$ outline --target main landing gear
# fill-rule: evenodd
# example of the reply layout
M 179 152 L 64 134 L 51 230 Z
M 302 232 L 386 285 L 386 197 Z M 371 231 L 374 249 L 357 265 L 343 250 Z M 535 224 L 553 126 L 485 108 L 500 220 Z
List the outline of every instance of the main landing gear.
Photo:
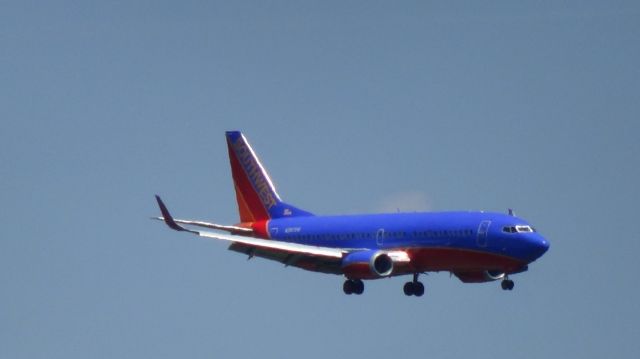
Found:
M 506 277 L 505 278 L 501 283 L 501 288 L 504 290 L 513 290 L 514 286 L 514 282 Z
M 418 297 L 422 296 L 425 292 L 425 288 L 423 284 L 422 283 L 418 281 L 418 273 L 414 273 L 413 277 L 413 281 L 405 283 L 403 289 L 405 295 L 409 296 L 414 295 Z
M 363 293 L 364 289 L 364 284 L 362 280 L 358 279 L 348 279 L 344 282 L 343 286 L 343 290 L 345 294 L 349 295 L 353 294 L 360 295 Z

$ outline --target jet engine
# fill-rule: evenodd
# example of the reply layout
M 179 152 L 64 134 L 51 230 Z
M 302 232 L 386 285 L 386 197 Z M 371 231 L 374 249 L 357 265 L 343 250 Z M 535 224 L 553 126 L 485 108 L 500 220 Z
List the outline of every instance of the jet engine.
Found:
M 394 266 L 394 261 L 391 256 L 383 251 L 364 250 L 347 254 L 342 261 L 342 268 L 344 273 L 348 278 L 357 279 L 372 279 L 389 276 L 393 272 Z

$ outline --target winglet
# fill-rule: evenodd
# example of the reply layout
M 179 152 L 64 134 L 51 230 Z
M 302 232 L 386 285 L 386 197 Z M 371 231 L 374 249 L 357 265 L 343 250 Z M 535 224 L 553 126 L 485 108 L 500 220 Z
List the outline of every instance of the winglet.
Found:
M 170 228 L 175 230 L 178 231 L 185 231 L 195 233 L 199 233 L 196 231 L 189 230 L 181 226 L 176 223 L 165 205 L 161 199 L 158 195 L 154 195 L 160 208 L 164 221 Z

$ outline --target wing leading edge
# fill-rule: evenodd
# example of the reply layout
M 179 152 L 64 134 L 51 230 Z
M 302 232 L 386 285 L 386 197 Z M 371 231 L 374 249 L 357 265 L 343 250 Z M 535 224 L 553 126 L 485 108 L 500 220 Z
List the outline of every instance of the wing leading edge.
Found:
M 207 228 L 218 230 L 226 231 L 232 233 L 232 234 L 249 235 L 253 233 L 253 229 L 238 226 L 222 225 L 207 222 L 199 221 L 188 220 L 178 219 L 173 219 L 175 223 L 180 224 L 192 225 Z M 163 215 L 158 217 L 151 217 L 157 220 L 164 221 Z

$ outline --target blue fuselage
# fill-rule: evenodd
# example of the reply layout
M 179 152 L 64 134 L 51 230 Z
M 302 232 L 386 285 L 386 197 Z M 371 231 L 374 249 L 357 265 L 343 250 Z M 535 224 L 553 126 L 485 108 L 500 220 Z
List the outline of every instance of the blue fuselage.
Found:
M 404 213 L 336 216 L 314 216 L 273 219 L 268 222 L 269 238 L 290 242 L 326 247 L 377 250 L 402 250 L 432 253 L 419 261 L 414 259 L 415 263 L 425 262 L 420 270 L 449 270 L 488 269 L 516 271 L 518 265 L 523 266 L 535 260 L 547 251 L 549 243 L 524 220 L 517 217 L 499 213 L 481 212 L 430 212 L 426 213 Z M 487 260 L 483 259 L 476 269 L 472 263 L 478 255 L 494 257 L 498 259 L 494 268 L 485 268 Z M 516 226 L 531 228 L 529 232 L 508 231 Z M 440 263 L 435 268 L 430 263 Z M 442 259 L 447 255 L 450 259 Z

